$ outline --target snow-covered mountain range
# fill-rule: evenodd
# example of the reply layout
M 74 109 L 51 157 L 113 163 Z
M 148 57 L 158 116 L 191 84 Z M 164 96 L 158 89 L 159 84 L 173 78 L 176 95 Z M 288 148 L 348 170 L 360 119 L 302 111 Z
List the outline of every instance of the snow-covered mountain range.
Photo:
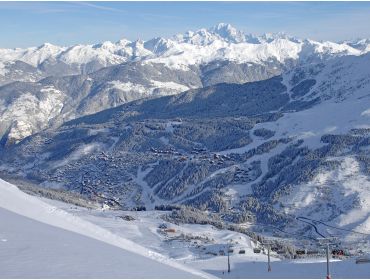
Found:
M 2 120 L 0 127 L 0 136 L 3 144 L 16 142 L 47 127 L 59 125 L 65 121 L 113 107 L 139 98 L 175 94 L 194 88 L 198 88 L 224 82 L 231 83 L 242 83 L 266 79 L 280 74 L 299 65 L 310 63 L 320 63 L 338 57 L 352 55 L 358 56 L 368 52 L 370 48 L 368 40 L 338 43 L 296 39 L 283 34 L 267 34 L 260 36 L 247 35 L 227 24 L 222 23 L 210 28 L 177 35 L 170 39 L 156 38 L 146 41 L 137 41 L 133 42 L 123 39 L 115 43 L 109 42 L 93 45 L 79 45 L 68 47 L 55 46 L 47 43 L 39 47 L 23 49 L 0 49 L 0 86 L 0 116 Z
M 58 66 L 71 67 L 70 71 L 83 72 L 87 73 L 103 67 L 125 63 L 132 61 L 144 61 L 148 63 L 162 63 L 172 68 L 179 69 L 188 69 L 189 66 L 205 64 L 218 60 L 226 60 L 241 63 L 266 63 L 270 60 L 285 63 L 289 60 L 300 60 L 304 61 L 319 58 L 342 55 L 358 55 L 368 52 L 370 48 L 370 42 L 364 39 L 353 42 L 336 43 L 332 42 L 319 42 L 307 39 L 298 39 L 281 33 L 275 34 L 265 34 L 261 36 L 248 35 L 227 24 L 221 23 L 211 28 L 194 31 L 189 31 L 184 34 L 179 34 L 169 39 L 161 38 L 156 38 L 146 41 L 131 41 L 123 39 L 115 43 L 108 41 L 93 45 L 78 45 L 67 47 L 56 46 L 49 43 L 36 47 L 21 49 L 0 49 L 1 58 L 2 74 L 7 74 L 9 68 L 17 61 L 21 61 L 30 65 L 41 71 L 47 72 Z
M 190 32 L 168 39 L 158 38 L 147 41 L 106 43 L 100 45 L 65 48 L 48 45 L 26 50 L 5 50 L 4 74 L 20 80 L 0 86 L 0 171 L 9 176 L 17 176 L 47 187 L 59 188 L 104 201 L 112 206 L 127 209 L 139 206 L 150 209 L 164 205 L 181 204 L 217 212 L 224 221 L 253 224 L 272 224 L 293 235 L 315 236 L 314 228 L 296 218 L 303 217 L 319 220 L 336 228 L 316 224 L 322 235 L 339 234 L 348 242 L 362 242 L 370 228 L 369 212 L 370 164 L 369 150 L 370 136 L 370 50 L 368 40 L 338 43 L 296 39 L 283 34 L 257 36 L 247 35 L 226 24 L 220 24 L 212 28 Z M 16 67 L 23 67 L 28 75 L 20 74 Z M 340 231 L 340 227 L 358 232 Z

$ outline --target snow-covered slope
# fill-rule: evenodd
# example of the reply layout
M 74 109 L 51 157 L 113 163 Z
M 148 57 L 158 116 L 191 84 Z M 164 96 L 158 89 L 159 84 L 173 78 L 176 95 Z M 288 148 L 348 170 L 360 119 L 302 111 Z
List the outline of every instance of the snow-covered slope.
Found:
M 345 238 L 348 240 L 360 240 L 366 238 L 366 234 L 370 232 L 370 205 L 369 201 L 370 193 L 370 178 L 361 172 L 361 164 L 354 156 L 344 156 L 329 159 L 332 160 L 337 160 L 341 162 L 340 166 L 332 170 L 323 170 L 314 177 L 311 181 L 297 186 L 295 190 L 281 200 L 285 208 L 286 213 L 292 214 L 296 216 L 302 216 L 317 220 L 334 218 L 330 221 L 331 225 L 355 231 L 345 234 L 352 235 Z M 336 235 L 342 235 L 345 233 L 335 232 L 335 229 L 325 228 L 325 225 L 318 225 L 319 230 L 323 232 L 328 231 Z M 362 235 L 353 233 L 355 232 L 366 233 Z M 338 216 L 338 212 L 343 214 Z
M 196 278 L 208 276 L 205 274 L 181 265 L 124 238 L 113 234 L 107 230 L 93 224 L 46 203 L 35 197 L 30 196 L 22 192 L 12 185 L 0 179 L 0 216 L 2 227 L 0 234 L 0 278 L 22 278 L 26 277 L 37 278 L 166 278 Z

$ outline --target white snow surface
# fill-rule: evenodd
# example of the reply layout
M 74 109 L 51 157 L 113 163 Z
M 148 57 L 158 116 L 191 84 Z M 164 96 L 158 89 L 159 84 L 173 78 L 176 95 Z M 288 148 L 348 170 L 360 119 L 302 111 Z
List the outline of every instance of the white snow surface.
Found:
M 141 94 L 152 95 L 157 91 L 160 90 L 164 96 L 167 91 L 168 93 L 169 94 L 176 94 L 185 91 L 189 89 L 187 86 L 173 82 L 169 82 L 151 81 L 149 87 L 145 86 L 141 84 L 137 84 L 129 82 L 114 81 L 108 82 L 111 87 L 119 90 L 125 92 L 136 92 Z
M 0 214 L 2 227 L 0 231 L 0 278 L 7 278 L 99 278 L 194 278 L 207 277 L 207 273 L 203 273 L 180 264 L 113 233 L 105 229 L 49 204 L 36 197 L 27 195 L 14 186 L 0 179 Z
M 274 122 L 269 123 L 257 124 L 255 129 L 262 127 L 276 132 L 275 136 L 270 139 L 278 139 L 288 135 L 297 139 L 303 139 L 306 145 L 311 148 L 317 148 L 324 144 L 320 142 L 321 136 L 324 134 L 337 134 L 348 133 L 349 130 L 355 128 L 365 128 L 370 127 L 370 115 L 361 113 L 369 107 L 369 104 L 363 100 L 353 98 L 355 99 L 348 100 L 338 103 L 332 101 L 324 102 L 310 109 L 292 113 L 287 113 L 281 118 Z
M 144 86 L 139 84 L 135 84 L 130 82 L 128 82 L 112 81 L 108 83 L 114 88 L 125 92 L 134 91 L 141 93 L 144 93 L 148 90 Z

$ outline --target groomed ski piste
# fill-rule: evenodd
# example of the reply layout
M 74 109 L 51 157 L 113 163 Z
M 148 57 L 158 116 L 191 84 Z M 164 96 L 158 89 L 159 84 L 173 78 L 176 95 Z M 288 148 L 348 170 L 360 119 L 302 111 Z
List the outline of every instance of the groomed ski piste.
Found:
M 124 238 L 118 236 L 105 229 L 55 207 L 37 198 L 24 193 L 14 186 L 0 179 L 0 278 L 204 278 L 208 275 L 180 264 L 150 250 L 144 248 Z
M 226 230 L 220 230 L 208 225 L 191 225 L 185 224 L 175 225 L 164 221 L 161 216 L 164 212 L 156 211 L 133 212 L 101 209 L 88 209 L 65 203 L 29 195 L 20 190 L 15 186 L 0 179 L 0 278 L 322 278 L 326 277 L 326 263 L 324 258 L 292 260 L 283 260 L 271 257 L 271 272 L 267 272 L 267 255 L 253 253 L 254 244 L 246 235 Z M 331 278 L 370 278 L 370 263 L 356 264 L 354 257 L 343 261 L 331 260 Z M 231 272 L 227 273 L 227 257 L 218 254 L 230 240 L 234 241 L 234 253 L 230 255 Z M 163 224 L 174 231 L 164 234 L 158 227 Z M 245 254 L 239 254 L 240 250 L 244 250 Z M 121 219 L 126 216 L 134 219 Z

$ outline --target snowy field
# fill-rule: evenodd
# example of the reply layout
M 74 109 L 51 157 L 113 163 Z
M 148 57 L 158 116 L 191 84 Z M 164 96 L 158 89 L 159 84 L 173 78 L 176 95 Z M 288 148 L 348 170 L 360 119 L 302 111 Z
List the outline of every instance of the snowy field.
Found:
M 272 256 L 272 272 L 267 272 L 267 255 L 253 253 L 254 243 L 246 235 L 226 230 L 219 230 L 209 225 L 176 225 L 163 221 L 161 211 L 131 212 L 87 209 L 51 200 L 29 196 L 20 191 L 14 186 L 0 180 L 0 278 L 157 278 L 324 278 L 326 274 L 326 265 L 324 259 L 282 260 Z M 332 278 L 370 278 L 370 264 L 355 264 L 354 258 L 330 263 Z M 232 244 L 234 252 L 230 254 L 231 273 L 227 273 L 227 257 L 219 254 L 221 250 L 226 250 L 228 242 Z M 158 228 L 163 223 L 174 232 L 168 232 Z M 238 254 L 243 249 L 245 254 Z

